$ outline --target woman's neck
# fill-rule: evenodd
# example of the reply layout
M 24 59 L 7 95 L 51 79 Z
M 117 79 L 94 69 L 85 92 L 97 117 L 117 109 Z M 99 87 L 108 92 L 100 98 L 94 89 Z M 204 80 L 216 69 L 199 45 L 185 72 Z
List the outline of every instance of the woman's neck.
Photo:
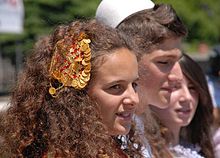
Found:
M 177 126 L 169 126 L 168 124 L 168 128 L 172 134 L 172 138 L 170 142 L 172 146 L 178 145 L 179 144 L 179 140 L 180 130 L 181 127 Z

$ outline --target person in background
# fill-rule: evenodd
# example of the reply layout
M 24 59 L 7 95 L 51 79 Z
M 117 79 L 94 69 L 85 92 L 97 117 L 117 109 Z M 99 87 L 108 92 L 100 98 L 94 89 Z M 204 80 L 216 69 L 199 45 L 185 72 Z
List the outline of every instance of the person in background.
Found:
M 152 105 L 150 107 L 153 113 L 161 126 L 161 132 L 166 141 L 167 147 L 168 145 L 175 158 L 176 157 L 187 158 L 214 158 L 213 145 L 212 147 L 211 129 L 213 121 L 213 106 L 211 98 L 206 80 L 205 75 L 199 65 L 194 61 L 187 55 L 183 53 L 183 57 L 179 61 L 182 71 L 182 76 L 183 80 L 180 84 L 176 86 L 171 95 L 171 101 L 169 107 L 162 109 Z
M 207 73 L 207 78 L 208 84 L 212 99 L 214 107 L 213 116 L 214 114 L 214 119 L 213 132 L 213 139 L 215 155 L 216 158 L 220 157 L 220 125 L 219 121 L 220 117 L 220 95 L 220 45 L 216 45 L 215 47 L 214 45 L 213 51 L 210 56 L 209 59 L 209 70 Z
M 209 65 L 210 69 L 207 75 L 207 78 L 210 91 L 212 97 L 213 103 L 215 107 L 220 107 L 220 45 L 214 46 L 212 54 L 210 56 L 209 61 Z
M 102 158 L 110 158 L 114 157 L 118 158 L 137 157 L 141 157 L 140 144 L 132 123 L 132 118 L 139 102 L 138 95 L 136 91 L 138 77 L 138 65 L 136 56 L 129 45 L 123 40 L 115 30 L 99 23 L 94 20 L 87 21 L 75 21 L 66 25 L 61 25 L 49 36 L 39 41 L 36 45 L 32 53 L 27 59 L 26 66 L 20 76 L 17 85 L 13 91 L 11 100 L 10 107 L 5 113 L 1 113 L 0 122 L 0 135 L 2 139 L 0 151 L 2 157 L 6 158 L 9 157 L 42 158 L 55 157 Z M 122 151 L 121 146 L 124 139 L 128 140 L 127 141 L 126 151 Z M 117 136 L 122 134 L 124 138 Z
M 135 48 L 141 55 L 139 63 L 139 76 L 140 74 L 138 93 L 139 91 L 140 102 L 137 114 L 139 115 L 137 120 L 140 128 L 144 123 L 145 136 L 151 148 L 153 156 L 157 158 L 167 158 L 172 157 L 165 146 L 164 141 L 161 137 L 156 123 L 147 109 L 149 104 L 154 105 L 162 109 L 167 107 L 170 103 L 171 91 L 180 80 L 178 77 L 181 70 L 177 63 L 181 56 L 181 41 L 187 34 L 187 29 L 176 13 L 172 6 L 164 4 L 155 4 L 149 0 L 102 0 L 97 9 L 96 14 L 96 19 L 99 21 L 120 31 L 125 40 L 130 40 L 132 39 L 136 47 Z M 147 153 L 145 157 L 150 157 Z

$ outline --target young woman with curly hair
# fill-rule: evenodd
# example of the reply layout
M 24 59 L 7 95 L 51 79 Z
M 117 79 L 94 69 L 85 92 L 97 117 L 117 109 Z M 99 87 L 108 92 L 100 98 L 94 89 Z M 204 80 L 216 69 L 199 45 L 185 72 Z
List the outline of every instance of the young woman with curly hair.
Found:
M 49 36 L 39 41 L 36 45 L 32 53 L 27 59 L 25 68 L 19 77 L 17 85 L 12 94 L 11 107 L 5 112 L 1 114 L 1 122 L 0 133 L 2 141 L 1 146 L 1 157 L 47 158 L 52 157 L 75 157 L 80 158 L 111 157 L 141 157 L 140 151 L 141 147 L 132 122 L 132 118 L 139 101 L 136 91 L 136 81 L 138 78 L 138 71 L 137 58 L 131 49 L 115 30 L 107 27 L 98 23 L 94 20 L 87 21 L 76 21 L 66 25 L 61 25 Z M 125 146 L 125 150 L 120 149 L 122 145 Z M 122 144 L 126 141 L 126 145 Z
M 171 96 L 171 101 L 169 107 L 164 109 L 160 109 L 155 106 L 151 105 L 150 107 L 154 114 L 157 118 L 161 125 L 161 132 L 174 156 L 186 158 L 215 158 L 213 150 L 211 134 L 211 126 L 213 122 L 213 106 L 206 79 L 204 74 L 200 66 L 187 55 L 183 53 L 183 55 L 179 62 L 180 66 L 182 70 L 182 82 L 173 89 Z

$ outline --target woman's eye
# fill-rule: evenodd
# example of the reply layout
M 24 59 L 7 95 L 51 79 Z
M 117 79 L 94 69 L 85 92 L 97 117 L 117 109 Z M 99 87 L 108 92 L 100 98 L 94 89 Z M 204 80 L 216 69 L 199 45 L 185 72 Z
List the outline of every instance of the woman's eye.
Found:
M 195 86 L 191 85 L 189 85 L 188 88 L 190 91 L 196 91 L 196 90 Z
M 120 89 L 122 87 L 119 85 L 114 85 L 109 88 L 111 89 Z
M 124 91 L 124 89 L 122 85 L 117 84 L 115 85 L 109 86 L 106 90 L 107 93 L 114 95 L 119 95 L 123 93 Z

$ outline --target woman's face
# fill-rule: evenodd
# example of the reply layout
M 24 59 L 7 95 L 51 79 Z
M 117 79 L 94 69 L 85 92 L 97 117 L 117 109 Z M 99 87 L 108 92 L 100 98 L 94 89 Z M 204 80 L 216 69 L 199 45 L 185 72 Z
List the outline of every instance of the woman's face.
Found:
M 159 118 L 163 124 L 169 128 L 181 128 L 181 127 L 189 125 L 194 116 L 195 112 L 197 108 L 199 97 L 199 95 L 195 88 L 195 87 L 191 81 L 189 81 L 183 74 L 183 79 L 182 81 L 171 94 L 170 104 L 168 108 L 162 109 L 158 108 L 154 106 L 151 106 L 151 108 L 156 114 Z
M 111 54 L 105 57 L 105 61 L 98 69 L 94 80 L 89 88 L 88 92 L 91 97 L 96 100 L 96 101 L 100 106 L 100 110 L 103 121 L 107 128 L 110 135 L 121 135 L 126 134 L 129 132 L 131 125 L 132 117 L 135 112 L 137 105 L 139 102 L 138 94 L 136 92 L 136 86 L 137 86 L 136 82 L 138 78 L 138 66 L 136 56 L 131 52 L 128 49 L 122 48 L 116 50 Z

